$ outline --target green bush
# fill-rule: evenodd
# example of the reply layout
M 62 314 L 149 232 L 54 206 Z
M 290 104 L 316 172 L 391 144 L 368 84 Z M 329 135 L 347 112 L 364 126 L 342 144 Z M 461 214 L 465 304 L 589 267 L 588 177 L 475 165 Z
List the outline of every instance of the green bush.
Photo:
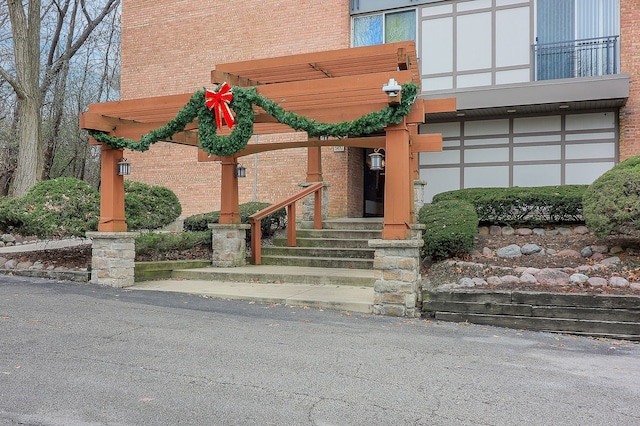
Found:
M 192 216 L 185 218 L 184 223 L 184 231 L 203 231 L 208 229 L 208 223 L 218 223 L 220 212 L 216 211 L 205 213 Z M 261 220 L 261 232 L 263 236 L 270 236 L 278 229 L 283 228 L 286 224 L 286 210 L 283 208 L 267 216 Z M 272 204 L 261 202 L 248 202 L 239 205 L 239 210 L 241 223 L 249 223 L 249 216 L 270 206 Z
M 443 258 L 462 255 L 471 251 L 474 247 L 478 224 L 478 217 L 473 205 L 465 201 L 451 199 L 424 206 L 419 210 L 419 223 L 426 225 L 423 235 L 425 243 L 423 249 L 423 254 L 437 258 Z
M 165 253 L 171 251 L 178 251 L 187 250 L 196 247 L 205 247 L 210 248 L 212 241 L 211 230 L 206 231 L 186 232 L 175 234 L 171 233 L 147 233 L 136 238 L 135 245 L 136 255 L 153 255 L 159 253 Z
M 586 224 L 591 231 L 601 238 L 613 234 L 621 234 L 635 236 L 640 236 L 640 156 L 634 156 L 620 163 L 610 170 L 606 172 L 590 185 L 584 196 L 584 215 Z
M 182 212 L 181 206 L 178 198 L 173 191 L 165 187 L 148 185 L 140 182 L 125 181 L 125 210 L 126 222 L 129 229 L 156 229 L 161 228 L 171 223 L 177 219 Z
M 76 236 L 84 237 L 87 231 L 96 231 L 99 218 L 99 210 L 100 197 L 98 191 L 82 180 L 66 177 L 59 178 L 40 182 L 35 185 L 22 197 L 17 198 L 5 199 L 0 206 L 0 227 L 6 232 L 14 232 L 24 235 L 34 235 L 45 239 Z
M 463 200 L 469 202 L 475 207 L 480 223 L 487 224 L 503 224 L 507 225 L 528 224 L 532 225 L 580 223 L 584 222 L 582 203 L 582 198 L 587 188 L 587 185 L 565 185 L 561 186 L 496 188 L 471 188 L 440 193 L 433 197 L 433 204 L 446 200 Z

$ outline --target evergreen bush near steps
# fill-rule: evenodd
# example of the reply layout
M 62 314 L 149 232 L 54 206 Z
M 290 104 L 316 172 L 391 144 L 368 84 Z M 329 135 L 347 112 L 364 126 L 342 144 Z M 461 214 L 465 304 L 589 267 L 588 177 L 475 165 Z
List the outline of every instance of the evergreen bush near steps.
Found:
M 184 223 L 184 231 L 203 231 L 208 230 L 208 223 L 218 223 L 219 219 L 220 211 L 204 213 L 185 218 Z M 286 210 L 283 208 L 265 217 L 261 221 L 261 232 L 263 236 L 270 236 L 277 230 L 286 226 Z M 239 205 L 239 211 L 241 223 L 245 224 L 249 223 L 249 217 L 257 212 L 270 206 L 271 204 L 263 202 L 248 202 Z
M 612 234 L 620 234 L 635 237 L 640 237 L 640 156 L 635 156 L 623 161 L 610 170 L 606 172 L 590 185 L 585 193 L 583 202 L 585 222 L 590 231 L 602 238 Z
M 127 227 L 132 230 L 143 229 L 153 230 L 161 228 L 168 225 L 177 219 L 182 212 L 181 205 L 178 198 L 173 191 L 165 187 L 148 185 L 140 182 L 125 181 L 125 212 Z
M 423 254 L 434 258 L 444 258 L 462 255 L 469 252 L 473 249 L 478 226 L 478 216 L 472 204 L 461 200 L 450 199 L 422 207 L 419 212 L 419 222 L 427 226 L 422 235 L 424 239 Z

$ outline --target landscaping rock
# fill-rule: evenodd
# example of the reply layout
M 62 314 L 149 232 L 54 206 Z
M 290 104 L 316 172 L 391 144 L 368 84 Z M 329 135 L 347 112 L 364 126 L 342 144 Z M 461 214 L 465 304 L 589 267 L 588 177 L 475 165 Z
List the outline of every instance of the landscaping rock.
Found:
M 574 273 L 576 274 L 572 274 L 569 278 L 569 282 L 572 284 L 583 284 L 588 281 L 589 277 L 587 275 L 579 273 Z
M 614 276 L 609 279 L 609 285 L 614 288 L 625 288 L 629 286 L 629 281 L 624 278 L 618 276 Z
M 603 254 L 608 252 L 608 247 L 603 245 L 594 245 L 590 247 L 594 253 L 603 253 Z
M 489 285 L 498 285 L 502 283 L 500 277 L 494 276 L 489 276 L 486 280 Z
M 459 288 L 460 287 L 467 288 L 474 287 L 475 285 L 474 281 L 470 278 L 461 278 L 458 283 Z
M 4 269 L 15 269 L 19 262 L 15 259 L 9 259 L 4 265 Z
M 496 253 L 499 258 L 512 258 L 521 256 L 522 254 L 520 247 L 516 244 L 514 244 L 498 249 L 497 253 Z
M 520 282 L 520 280 L 517 276 L 511 275 L 505 275 L 500 278 L 502 284 L 516 284 Z
M 535 244 L 525 244 L 525 245 L 521 247 L 521 253 L 524 255 L 529 255 L 533 254 L 538 253 L 542 250 L 542 248 Z
M 587 284 L 591 286 L 592 287 L 606 287 L 608 283 L 606 279 L 599 277 L 592 277 L 587 280 Z
M 585 247 L 581 250 L 580 255 L 585 258 L 588 258 L 592 256 L 593 254 L 593 252 L 590 246 L 586 246 L 588 247 Z
M 488 283 L 484 279 L 476 277 L 472 278 L 473 281 L 475 286 L 486 286 Z
M 562 286 L 567 284 L 569 280 L 569 275 L 566 273 L 557 269 L 545 268 L 540 271 L 536 276 L 537 281 L 541 284 L 545 285 L 556 286 Z
M 505 226 L 504 228 L 503 226 L 501 232 L 503 236 L 510 236 L 515 234 L 515 229 L 510 226 Z
M 537 280 L 535 276 L 529 273 L 524 272 L 520 277 L 519 281 L 524 284 L 536 284 L 537 282 Z
M 489 229 L 489 234 L 494 236 L 498 236 L 502 235 L 502 229 L 501 227 L 496 225 L 492 225 Z
M 556 253 L 555 256 L 577 258 L 582 257 L 580 253 L 574 250 L 570 249 L 565 249 Z
M 614 256 L 601 260 L 600 262 L 601 264 L 606 265 L 616 264 L 620 263 L 620 258 L 616 256 Z
M 573 233 L 575 234 L 582 235 L 588 234 L 589 232 L 588 228 L 585 226 L 578 226 L 573 229 Z
M 546 231 L 542 228 L 535 228 L 531 231 L 533 231 L 533 235 L 545 235 L 546 233 Z
M 533 234 L 533 233 L 532 229 L 528 228 L 519 228 L 515 230 L 515 235 L 524 236 L 528 236 Z

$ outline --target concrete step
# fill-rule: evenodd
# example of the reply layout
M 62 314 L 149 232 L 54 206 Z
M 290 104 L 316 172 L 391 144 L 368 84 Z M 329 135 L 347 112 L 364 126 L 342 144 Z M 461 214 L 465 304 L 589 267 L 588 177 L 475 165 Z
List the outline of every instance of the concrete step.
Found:
M 275 246 L 266 246 L 262 248 L 262 256 L 291 256 L 314 257 L 345 258 L 352 259 L 352 258 L 361 259 L 373 259 L 375 250 L 367 248 L 344 248 L 322 247 L 297 247 Z
M 277 265 L 248 265 L 243 267 L 227 268 L 220 268 L 212 267 L 174 270 L 170 277 L 174 279 L 181 279 L 207 281 L 225 281 L 252 283 L 278 283 L 324 285 L 351 286 L 372 287 L 375 281 L 373 271 L 368 269 L 306 267 L 296 267 Z
M 383 228 L 383 223 L 382 218 L 338 218 L 334 219 L 329 219 L 322 222 L 323 229 L 361 230 L 377 230 L 381 231 Z M 299 222 L 299 229 L 313 229 L 313 222 L 309 221 Z
M 297 238 L 296 241 L 298 247 L 316 247 L 339 248 L 359 248 L 363 249 L 369 247 L 368 243 L 369 239 L 355 239 L 333 238 Z M 272 241 L 274 246 L 283 247 L 287 246 L 287 242 L 286 238 L 276 238 Z M 268 247 L 270 246 L 263 246 L 263 250 Z
M 262 264 L 267 265 L 301 266 L 305 267 L 326 268 L 366 269 L 372 270 L 373 266 L 373 259 L 356 259 L 324 257 L 289 256 L 270 256 L 262 255 Z
M 313 229 L 298 229 L 296 235 L 297 238 L 319 238 L 342 239 L 380 239 L 383 231 L 373 230 L 355 230 L 333 229 L 323 229 L 319 230 Z

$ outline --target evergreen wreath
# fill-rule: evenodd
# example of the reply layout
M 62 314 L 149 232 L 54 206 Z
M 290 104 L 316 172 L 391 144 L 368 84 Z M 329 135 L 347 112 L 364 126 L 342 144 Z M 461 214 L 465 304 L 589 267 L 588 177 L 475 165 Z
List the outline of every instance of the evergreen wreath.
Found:
M 253 135 L 254 123 L 253 105 L 259 106 L 279 122 L 299 131 L 306 131 L 310 137 L 330 136 L 335 137 L 354 137 L 374 133 L 391 124 L 398 124 L 408 115 L 418 94 L 418 86 L 411 81 L 402 85 L 402 95 L 400 104 L 388 106 L 378 111 L 369 113 L 352 121 L 345 121 L 333 124 L 320 122 L 285 110 L 275 102 L 258 94 L 255 88 L 233 87 L 233 98 L 229 104 L 236 115 L 236 123 L 230 136 L 218 136 L 215 115 L 205 105 L 205 90 L 196 91 L 187 104 L 167 124 L 144 135 L 137 141 L 119 137 L 115 137 L 99 131 L 89 130 L 89 134 L 99 142 L 103 143 L 114 149 L 126 149 L 143 152 L 149 149 L 151 145 L 159 141 L 171 141 L 174 134 L 183 131 L 188 124 L 197 118 L 198 124 L 199 147 L 209 154 L 220 156 L 231 156 L 244 148 Z

